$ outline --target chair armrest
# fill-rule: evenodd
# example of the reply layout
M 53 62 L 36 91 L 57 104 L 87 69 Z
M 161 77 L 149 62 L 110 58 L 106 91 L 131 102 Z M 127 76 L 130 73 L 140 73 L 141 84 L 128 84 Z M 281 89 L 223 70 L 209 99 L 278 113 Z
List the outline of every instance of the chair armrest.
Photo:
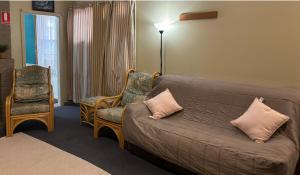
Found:
M 11 94 L 7 96 L 6 99 L 5 104 L 5 108 L 6 120 L 7 122 L 10 116 L 11 110 L 12 98 L 12 94 Z
M 116 96 L 106 97 L 104 97 L 96 100 L 94 108 L 94 118 L 96 118 L 97 114 L 97 110 L 101 108 L 109 108 L 114 107 L 115 102 L 119 100 L 117 99 L 120 99 L 120 95 Z
M 154 72 L 152 75 L 152 79 L 155 80 L 156 80 L 156 77 L 157 79 L 160 75 L 160 73 L 158 72 Z
M 12 101 L 12 95 L 8 95 L 6 98 L 6 105 L 10 105 Z
M 118 96 L 104 97 L 96 100 L 95 105 L 95 110 L 100 109 L 98 108 L 103 108 L 103 106 L 110 108 L 110 107 L 114 107 L 114 105 L 116 102 L 120 97 L 119 94 Z

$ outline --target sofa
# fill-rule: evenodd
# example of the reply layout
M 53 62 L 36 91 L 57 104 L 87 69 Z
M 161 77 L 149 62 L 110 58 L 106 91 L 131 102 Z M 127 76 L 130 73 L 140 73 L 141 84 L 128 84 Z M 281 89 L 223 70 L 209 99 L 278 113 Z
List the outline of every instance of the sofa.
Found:
M 234 174 L 243 175 L 293 175 L 299 158 L 300 120 L 300 91 L 291 89 L 270 88 L 244 85 L 200 78 L 171 75 L 160 76 L 155 82 L 153 90 L 147 96 L 148 99 L 155 96 L 167 88 L 169 89 L 178 103 L 184 108 L 183 110 L 163 119 L 155 120 L 148 117 L 152 115 L 144 103 L 128 105 L 125 111 L 122 130 L 126 141 L 146 151 L 172 163 L 198 174 L 209 175 L 230 175 Z M 278 111 L 290 117 L 289 121 L 279 129 L 274 134 L 270 140 L 262 144 L 256 143 L 250 139 L 241 131 L 230 124 L 230 121 L 242 115 L 253 101 L 255 97 L 263 97 L 265 104 Z

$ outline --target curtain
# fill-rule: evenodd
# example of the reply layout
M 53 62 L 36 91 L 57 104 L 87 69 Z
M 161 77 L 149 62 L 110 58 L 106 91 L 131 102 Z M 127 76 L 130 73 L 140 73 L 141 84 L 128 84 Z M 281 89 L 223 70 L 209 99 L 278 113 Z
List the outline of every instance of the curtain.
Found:
M 92 59 L 92 64 L 91 62 L 92 68 L 91 67 L 92 72 L 93 80 L 91 83 L 91 86 L 93 94 L 93 96 L 102 95 L 104 90 L 103 91 L 104 72 L 106 68 L 106 64 L 105 66 L 104 63 L 106 57 L 106 53 L 107 45 L 109 34 L 110 14 L 111 4 L 106 2 L 100 2 L 99 4 L 95 3 L 93 5 L 93 31 L 95 31 L 93 34 L 93 50 L 92 55 L 94 59 Z
M 67 76 L 67 94 L 66 94 L 68 102 L 73 100 L 73 10 L 71 9 L 68 10 L 67 23 L 67 66 L 68 64 L 66 72 Z
M 90 90 L 90 86 L 91 80 L 90 71 L 89 67 L 91 66 L 90 63 L 92 48 L 92 40 L 93 24 L 93 20 L 87 20 L 89 19 L 93 19 L 92 7 L 88 7 L 84 8 L 77 8 L 73 10 L 73 42 L 72 46 L 73 54 L 73 101 L 76 103 L 80 102 L 80 99 L 93 95 Z
M 51 67 L 51 82 L 53 87 L 54 97 L 56 99 L 58 99 L 59 94 L 58 77 L 58 71 L 59 41 L 59 21 L 58 17 L 54 16 L 38 15 L 36 15 L 36 33 L 37 51 L 37 55 L 38 65 L 40 65 L 46 67 Z
M 111 1 L 109 2 L 94 2 L 92 6 L 83 8 L 73 8 L 71 13 L 69 11 L 68 25 L 73 26 L 68 31 L 68 33 L 72 32 L 73 37 L 68 40 L 72 50 L 73 76 L 68 78 L 73 78 L 73 102 L 78 103 L 82 98 L 101 95 L 115 95 L 120 93 L 125 83 L 126 72 L 130 69 L 135 68 L 135 3 L 132 1 Z
M 111 14 L 110 19 L 107 47 L 105 48 L 106 54 L 105 62 L 104 63 L 105 67 L 103 83 L 103 94 L 108 95 L 115 95 L 121 92 L 125 84 L 126 73 L 127 73 L 129 69 L 134 69 L 136 60 L 135 59 L 135 2 L 131 1 L 113 1 L 111 3 L 110 10 Z

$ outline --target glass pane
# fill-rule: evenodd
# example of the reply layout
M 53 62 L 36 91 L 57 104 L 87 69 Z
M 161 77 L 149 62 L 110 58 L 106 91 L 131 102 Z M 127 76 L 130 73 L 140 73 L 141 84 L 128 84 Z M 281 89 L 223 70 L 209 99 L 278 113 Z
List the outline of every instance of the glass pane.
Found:
M 59 98 L 58 69 L 59 63 L 58 65 L 59 47 L 59 18 L 55 16 L 36 15 L 36 28 L 37 48 L 38 64 L 45 67 L 51 66 L 51 76 L 54 95 L 54 98 L 57 99 Z

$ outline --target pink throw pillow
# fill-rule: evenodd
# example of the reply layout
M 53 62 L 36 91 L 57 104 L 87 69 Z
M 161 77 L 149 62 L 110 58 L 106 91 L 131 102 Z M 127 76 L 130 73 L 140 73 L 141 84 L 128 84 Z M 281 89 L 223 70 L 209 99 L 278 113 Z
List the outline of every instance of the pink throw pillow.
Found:
M 255 99 L 246 112 L 238 118 L 234 120 L 231 121 L 231 124 L 240 129 L 245 133 L 253 140 L 259 143 L 262 143 L 268 140 L 278 128 L 279 128 L 285 123 L 289 120 L 289 117 L 274 110 L 264 104 L 256 98 Z
M 151 118 L 158 119 L 168 116 L 183 109 L 176 101 L 170 92 L 169 89 L 166 89 L 166 90 L 162 92 L 156 96 L 148 100 L 144 101 L 144 102 L 151 112 L 152 112 L 153 116 L 150 116 Z

